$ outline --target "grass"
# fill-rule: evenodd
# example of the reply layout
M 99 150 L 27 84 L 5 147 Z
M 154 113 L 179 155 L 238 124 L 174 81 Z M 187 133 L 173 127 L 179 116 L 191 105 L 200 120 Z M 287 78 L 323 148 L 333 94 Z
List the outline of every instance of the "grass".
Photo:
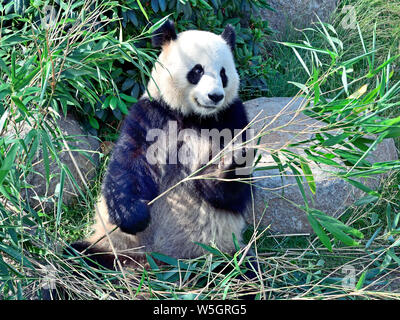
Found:
M 349 13 L 341 9 L 345 6 L 351 6 L 354 10 L 357 22 L 364 35 L 372 35 L 375 29 L 376 36 L 375 40 L 371 37 L 366 37 L 364 46 L 371 47 L 374 40 L 377 52 L 376 57 L 378 63 L 382 63 L 387 57 L 389 53 L 393 56 L 400 53 L 400 49 L 399 45 L 400 41 L 400 4 L 394 0 L 384 1 L 374 0 L 370 1 L 362 0 L 343 0 L 333 23 L 338 26 L 339 35 L 344 36 L 344 46 L 346 49 L 346 54 L 350 57 L 356 52 L 362 50 L 362 44 L 358 41 L 359 35 L 356 26 L 352 28 L 344 28 L 346 19 L 345 16 Z
M 377 65 L 383 63 L 389 56 L 393 56 L 400 53 L 400 4 L 395 0 L 386 1 L 378 0 L 343 0 L 339 2 L 337 10 L 333 14 L 331 18 L 332 24 L 337 32 L 337 36 L 343 43 L 343 59 L 349 59 L 355 57 L 361 52 L 363 52 L 363 45 L 367 48 L 375 47 L 376 52 L 375 57 Z M 293 53 L 292 49 L 278 43 L 270 37 L 268 48 L 268 58 L 276 62 L 275 68 L 276 72 L 271 74 L 267 94 L 272 97 L 283 96 L 291 97 L 297 93 L 298 88 L 287 82 L 292 81 L 303 83 L 309 78 L 307 74 L 297 58 Z M 288 30 L 284 36 L 284 41 L 291 42 L 296 42 L 300 39 L 306 39 L 317 47 L 323 47 L 328 45 L 321 35 L 322 34 L 309 29 L 301 30 Z M 328 88 L 334 89 L 340 87 L 340 80 L 331 77 L 326 84 Z M 347 27 L 349 20 L 349 12 L 346 7 L 354 8 L 355 20 L 355 24 L 350 28 Z M 400 76 L 397 67 L 399 62 L 395 62 L 394 68 L 396 71 L 393 79 L 398 80 Z M 356 67 L 366 70 L 369 66 L 366 60 Z M 360 35 L 356 25 L 358 24 L 363 35 L 364 43 L 360 42 Z M 304 59 L 306 63 L 310 62 L 310 57 L 305 56 Z M 375 38 L 373 35 L 375 31 Z
M 344 179 L 368 176 L 370 171 L 377 169 L 387 173 L 387 178 L 376 192 L 362 186 L 367 195 L 345 211 L 339 221 L 328 220 L 321 214 L 313 216 L 312 205 L 307 202 L 297 204 L 316 220 L 317 235 L 293 236 L 271 234 L 268 228 L 256 228 L 251 225 L 245 233 L 245 239 L 256 249 L 258 264 L 255 270 L 259 277 L 252 281 L 239 279 L 248 269 L 241 251 L 231 257 L 210 246 L 206 247 L 208 253 L 196 259 L 178 260 L 158 254 L 148 255 L 146 267 L 134 270 L 112 271 L 91 267 L 84 260 L 61 254 L 62 250 L 70 243 L 87 235 L 94 216 L 94 205 L 100 189 L 101 178 L 106 167 L 108 154 L 103 157 L 97 178 L 92 186 L 83 187 L 82 194 L 75 206 L 67 207 L 62 202 L 62 197 L 57 197 L 53 211 L 45 212 L 32 208 L 20 195 L 27 189 L 25 177 L 29 170 L 35 170 L 31 155 L 43 142 L 49 156 L 57 162 L 58 154 L 65 146 L 58 132 L 52 132 L 46 124 L 57 113 L 41 106 L 57 106 L 52 101 L 58 101 L 62 113 L 62 95 L 52 86 L 34 92 L 31 105 L 21 93 L 51 82 L 52 75 L 36 61 L 24 67 L 22 54 L 1 51 L 1 56 L 9 72 L 2 71 L 1 78 L 0 133 L 5 134 L 5 129 L 31 120 L 35 125 L 31 138 L 6 134 L 0 137 L 0 299 L 41 299 L 46 292 L 41 289 L 44 284 L 56 289 L 56 295 L 79 299 L 236 299 L 251 291 L 260 299 L 398 299 L 400 295 L 399 275 L 400 267 L 399 249 L 400 185 L 399 162 L 379 163 L 372 167 L 362 161 L 370 150 L 358 140 L 373 133 L 379 138 L 398 135 L 398 109 L 399 85 L 396 71 L 391 78 L 384 76 L 397 68 L 396 60 L 378 69 L 387 59 L 387 54 L 365 54 L 359 38 L 343 36 L 338 28 L 337 35 L 330 29 L 325 32 L 323 25 L 316 25 L 315 31 L 308 31 L 312 36 L 307 36 L 310 47 L 305 49 L 303 41 L 294 41 L 275 47 L 274 52 L 282 78 L 275 88 L 271 87 L 271 95 L 296 95 L 300 92 L 311 104 L 305 105 L 301 111 L 324 122 L 324 127 L 311 129 L 318 138 L 306 144 L 289 146 L 309 153 L 294 153 L 286 149 L 271 150 L 259 144 L 258 149 L 276 154 L 274 166 L 281 174 L 297 176 L 299 189 L 314 188 L 309 166 L 311 162 L 323 164 L 330 160 L 339 163 L 336 177 Z M 365 22 L 360 26 L 367 51 L 379 44 L 383 51 L 388 38 L 380 40 L 381 27 L 377 27 L 375 36 L 366 29 L 370 24 Z M 20 93 L 17 85 L 22 82 L 13 76 L 21 65 L 23 69 L 38 72 Z M 26 55 L 37 52 L 34 41 L 27 41 Z M 104 133 L 105 140 L 112 140 L 117 130 L 111 128 Z M 95 60 L 85 59 L 88 73 L 97 65 Z M 369 86 L 363 95 L 354 94 L 367 82 Z M 41 63 L 51 66 L 53 57 L 50 53 Z M 358 240 L 359 245 L 345 245 L 349 238 Z M 67 81 L 60 72 L 62 86 L 68 91 Z M 108 51 L 103 54 L 112 58 L 118 52 Z M 104 80 L 103 85 L 108 91 L 113 85 Z M 33 111 L 44 117 L 37 119 L 30 116 Z M 105 79 L 109 79 L 107 69 L 101 69 Z M 8 83 L 12 85 L 13 93 L 4 89 Z M 74 63 L 68 66 L 72 70 L 81 68 Z M 107 36 L 92 33 L 105 41 Z M 343 76 L 343 67 L 352 71 Z M 46 39 L 44 33 L 33 39 Z M 342 41 L 343 49 L 338 41 L 331 42 L 336 37 Z M 355 1 L 356 8 L 366 1 Z M 18 93 L 23 105 L 14 98 Z M 395 5 L 388 1 L 388 7 L 396 9 Z M 62 69 L 62 59 L 55 64 Z M 339 153 L 344 148 L 352 154 Z M 296 84 L 289 87 L 287 80 Z M 258 134 L 269 134 L 266 129 Z M 391 39 L 397 35 L 394 30 Z M 350 63 L 354 57 L 361 57 Z

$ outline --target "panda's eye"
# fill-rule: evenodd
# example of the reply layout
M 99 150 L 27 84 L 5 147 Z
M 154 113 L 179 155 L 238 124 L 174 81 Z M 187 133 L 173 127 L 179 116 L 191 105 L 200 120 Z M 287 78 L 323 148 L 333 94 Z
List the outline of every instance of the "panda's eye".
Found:
M 228 81 L 228 79 L 225 72 L 225 68 L 222 68 L 220 72 L 220 75 L 224 89 L 227 85 Z
M 188 72 L 187 77 L 188 81 L 192 84 L 197 84 L 200 80 L 203 74 L 204 74 L 204 70 L 202 66 L 199 64 L 197 64 Z
M 194 72 L 198 74 L 202 74 L 204 72 L 203 67 L 199 64 L 197 64 L 193 69 Z

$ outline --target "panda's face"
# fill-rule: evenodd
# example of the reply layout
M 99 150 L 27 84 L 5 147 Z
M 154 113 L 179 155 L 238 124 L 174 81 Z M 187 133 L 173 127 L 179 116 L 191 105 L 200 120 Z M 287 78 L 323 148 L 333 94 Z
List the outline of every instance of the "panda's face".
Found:
M 183 115 L 196 114 L 200 116 L 207 116 L 214 115 L 227 106 L 237 97 L 239 85 L 239 77 L 235 67 L 231 47 L 223 37 L 206 31 L 191 30 L 179 34 L 173 39 L 162 44 L 162 51 L 152 73 L 153 81 L 149 82 L 148 90 L 154 98 L 160 97 L 173 109 L 180 111 Z

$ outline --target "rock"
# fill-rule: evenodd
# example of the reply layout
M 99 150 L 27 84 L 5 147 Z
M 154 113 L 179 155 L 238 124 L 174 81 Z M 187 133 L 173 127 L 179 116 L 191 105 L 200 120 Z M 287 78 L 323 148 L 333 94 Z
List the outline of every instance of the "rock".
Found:
M 295 234 L 308 233 L 312 231 L 305 213 L 294 205 L 305 205 L 296 181 L 291 171 L 281 178 L 278 170 L 264 170 L 255 172 L 256 185 L 254 197 L 256 221 L 262 218 L 261 225 L 266 226 L 270 225 L 271 232 L 282 234 Z M 250 121 L 260 112 L 263 113 L 256 119 L 264 119 L 255 123 L 252 127 L 257 132 L 263 127 L 264 123 L 268 124 L 265 129 L 268 133 L 261 140 L 261 144 L 268 151 L 262 153 L 262 160 L 258 163 L 258 167 L 276 165 L 270 154 L 274 150 L 284 147 L 287 143 L 291 143 L 309 139 L 323 124 L 299 112 L 305 100 L 301 98 L 294 99 L 286 97 L 282 98 L 260 98 L 244 102 Z M 332 216 L 337 216 L 343 213 L 346 207 L 350 206 L 356 200 L 362 197 L 365 193 L 341 179 L 336 178 L 327 171 L 335 171 L 332 167 L 318 165 L 313 162 L 309 162 L 316 185 L 316 193 L 313 197 L 314 205 L 310 200 L 312 194 L 306 182 L 302 183 L 311 207 L 322 211 Z M 399 159 L 393 139 L 385 139 L 366 159 L 371 163 Z M 361 181 L 371 188 L 376 188 L 384 175 L 379 175 L 376 177 Z M 290 148 L 297 154 L 304 155 L 301 148 Z M 248 214 L 247 219 L 249 223 L 253 224 L 253 214 Z M 261 216 L 265 209 L 265 216 Z
M 61 117 L 58 121 L 58 125 L 62 132 L 71 150 L 76 149 L 86 152 L 87 156 L 77 151 L 71 152 L 76 162 L 77 166 L 88 184 L 96 175 L 96 170 L 99 160 L 98 153 L 100 146 L 98 140 L 84 133 L 78 122 L 71 114 L 65 118 Z M 54 161 L 49 152 L 49 161 L 50 181 L 46 192 L 46 179 L 45 166 L 43 160 L 43 152 L 39 145 L 39 150 L 32 161 L 33 165 L 32 171 L 26 177 L 26 182 L 33 187 L 26 189 L 30 205 L 37 209 L 41 209 L 48 211 L 54 208 L 57 201 L 55 194 L 57 185 L 60 181 L 60 166 Z M 61 162 L 68 168 L 78 184 L 85 193 L 84 185 L 74 164 L 69 153 L 64 146 L 58 154 Z M 73 204 L 76 200 L 77 192 L 66 174 L 63 191 L 63 203 L 67 205 Z M 32 128 L 26 121 L 18 130 L 20 138 L 24 138 Z M 7 133 L 15 134 L 15 130 L 11 129 Z M 41 201 L 37 201 L 40 196 Z
M 269 22 L 269 26 L 278 32 L 277 37 L 281 38 L 286 34 L 290 32 L 290 29 L 299 28 L 310 27 L 312 23 L 318 21 L 316 15 L 324 22 L 328 22 L 332 14 L 337 7 L 337 0 L 270 0 L 269 4 L 275 11 L 264 9 L 259 12 L 263 18 Z

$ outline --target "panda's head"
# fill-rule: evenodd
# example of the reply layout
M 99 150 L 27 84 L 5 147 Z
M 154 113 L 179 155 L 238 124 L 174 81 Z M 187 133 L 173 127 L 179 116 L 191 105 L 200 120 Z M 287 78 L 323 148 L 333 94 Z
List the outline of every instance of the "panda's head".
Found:
M 207 31 L 191 30 L 176 34 L 173 22 L 168 21 L 156 31 L 153 40 L 153 45 L 162 48 L 159 58 L 152 71 L 152 77 L 148 85 L 148 91 L 153 98 L 165 101 L 171 108 L 180 112 L 185 115 L 194 114 L 201 116 L 208 116 L 215 115 L 230 104 L 237 97 L 239 85 L 239 77 L 235 67 L 232 51 L 235 45 L 235 31 L 229 24 L 220 36 Z

